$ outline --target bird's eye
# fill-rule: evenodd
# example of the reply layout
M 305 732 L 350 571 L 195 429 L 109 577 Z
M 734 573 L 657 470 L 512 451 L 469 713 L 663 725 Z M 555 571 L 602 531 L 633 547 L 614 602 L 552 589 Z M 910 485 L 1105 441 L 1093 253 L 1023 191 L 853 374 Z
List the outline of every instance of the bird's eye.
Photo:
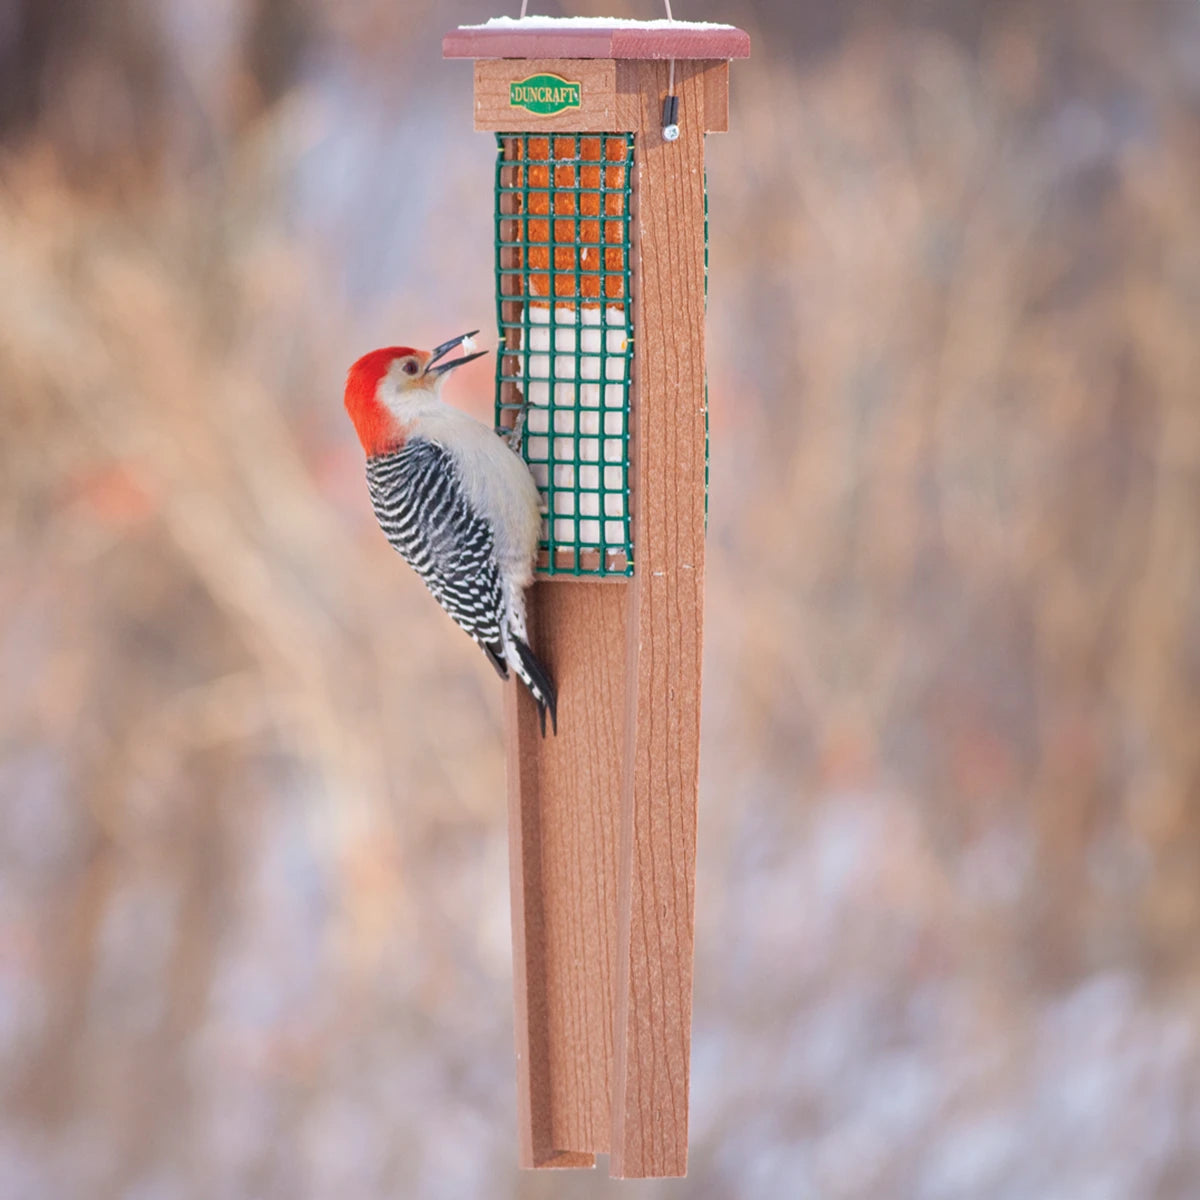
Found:
M 406 375 L 414 375 L 417 373 L 418 369 L 417 363 L 411 359 L 403 361 L 402 369 Z

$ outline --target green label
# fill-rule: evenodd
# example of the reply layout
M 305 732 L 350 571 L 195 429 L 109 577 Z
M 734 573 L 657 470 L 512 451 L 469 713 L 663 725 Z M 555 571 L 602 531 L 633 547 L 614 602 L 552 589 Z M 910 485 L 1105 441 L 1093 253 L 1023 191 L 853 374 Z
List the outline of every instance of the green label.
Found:
M 523 108 L 532 113 L 540 115 L 554 114 L 570 108 L 579 108 L 581 103 L 581 83 L 566 80 L 556 75 L 543 73 L 532 76 L 523 80 L 510 83 L 510 106 Z

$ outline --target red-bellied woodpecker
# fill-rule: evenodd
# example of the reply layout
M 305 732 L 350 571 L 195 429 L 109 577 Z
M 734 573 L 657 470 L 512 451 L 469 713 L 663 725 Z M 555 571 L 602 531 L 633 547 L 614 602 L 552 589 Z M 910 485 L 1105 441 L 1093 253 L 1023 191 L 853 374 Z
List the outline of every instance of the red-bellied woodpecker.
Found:
M 464 412 L 441 402 L 440 389 L 447 372 L 480 356 L 480 351 L 446 361 L 446 355 L 456 347 L 471 348 L 471 333 L 426 351 L 401 346 L 372 351 L 353 364 L 346 380 L 345 405 L 367 456 L 366 475 L 375 514 L 388 540 L 421 577 L 437 601 L 483 650 L 501 677 L 507 679 L 510 667 L 525 684 L 536 702 L 544 735 L 547 711 L 556 731 L 556 693 L 551 679 L 527 643 L 524 590 L 531 582 L 541 522 L 539 492 L 527 465 L 502 437 Z

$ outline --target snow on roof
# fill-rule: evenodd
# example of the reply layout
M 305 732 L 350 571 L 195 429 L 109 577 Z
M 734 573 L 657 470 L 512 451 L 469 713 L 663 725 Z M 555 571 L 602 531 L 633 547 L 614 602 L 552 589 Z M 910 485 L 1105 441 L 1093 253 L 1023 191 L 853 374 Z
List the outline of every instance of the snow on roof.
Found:
M 459 26 L 460 29 L 499 29 L 517 31 L 529 31 L 542 29 L 557 30 L 576 30 L 602 27 L 612 29 L 693 31 L 710 30 L 731 30 L 736 28 L 724 23 L 701 22 L 662 19 L 642 20 L 608 17 L 561 17 L 529 15 L 523 18 L 504 16 L 493 17 L 481 24 Z

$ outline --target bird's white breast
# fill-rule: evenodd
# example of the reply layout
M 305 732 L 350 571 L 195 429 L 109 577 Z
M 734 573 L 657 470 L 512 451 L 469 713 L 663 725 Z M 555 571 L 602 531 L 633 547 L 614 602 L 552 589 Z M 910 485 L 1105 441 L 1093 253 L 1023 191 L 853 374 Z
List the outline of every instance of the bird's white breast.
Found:
M 537 487 L 526 463 L 490 428 L 458 409 L 439 403 L 436 407 L 422 412 L 411 433 L 442 444 L 454 458 L 472 507 L 491 521 L 495 530 L 497 557 L 502 567 L 519 586 L 524 586 L 532 579 L 532 564 L 537 546 L 540 527 L 540 499 Z

